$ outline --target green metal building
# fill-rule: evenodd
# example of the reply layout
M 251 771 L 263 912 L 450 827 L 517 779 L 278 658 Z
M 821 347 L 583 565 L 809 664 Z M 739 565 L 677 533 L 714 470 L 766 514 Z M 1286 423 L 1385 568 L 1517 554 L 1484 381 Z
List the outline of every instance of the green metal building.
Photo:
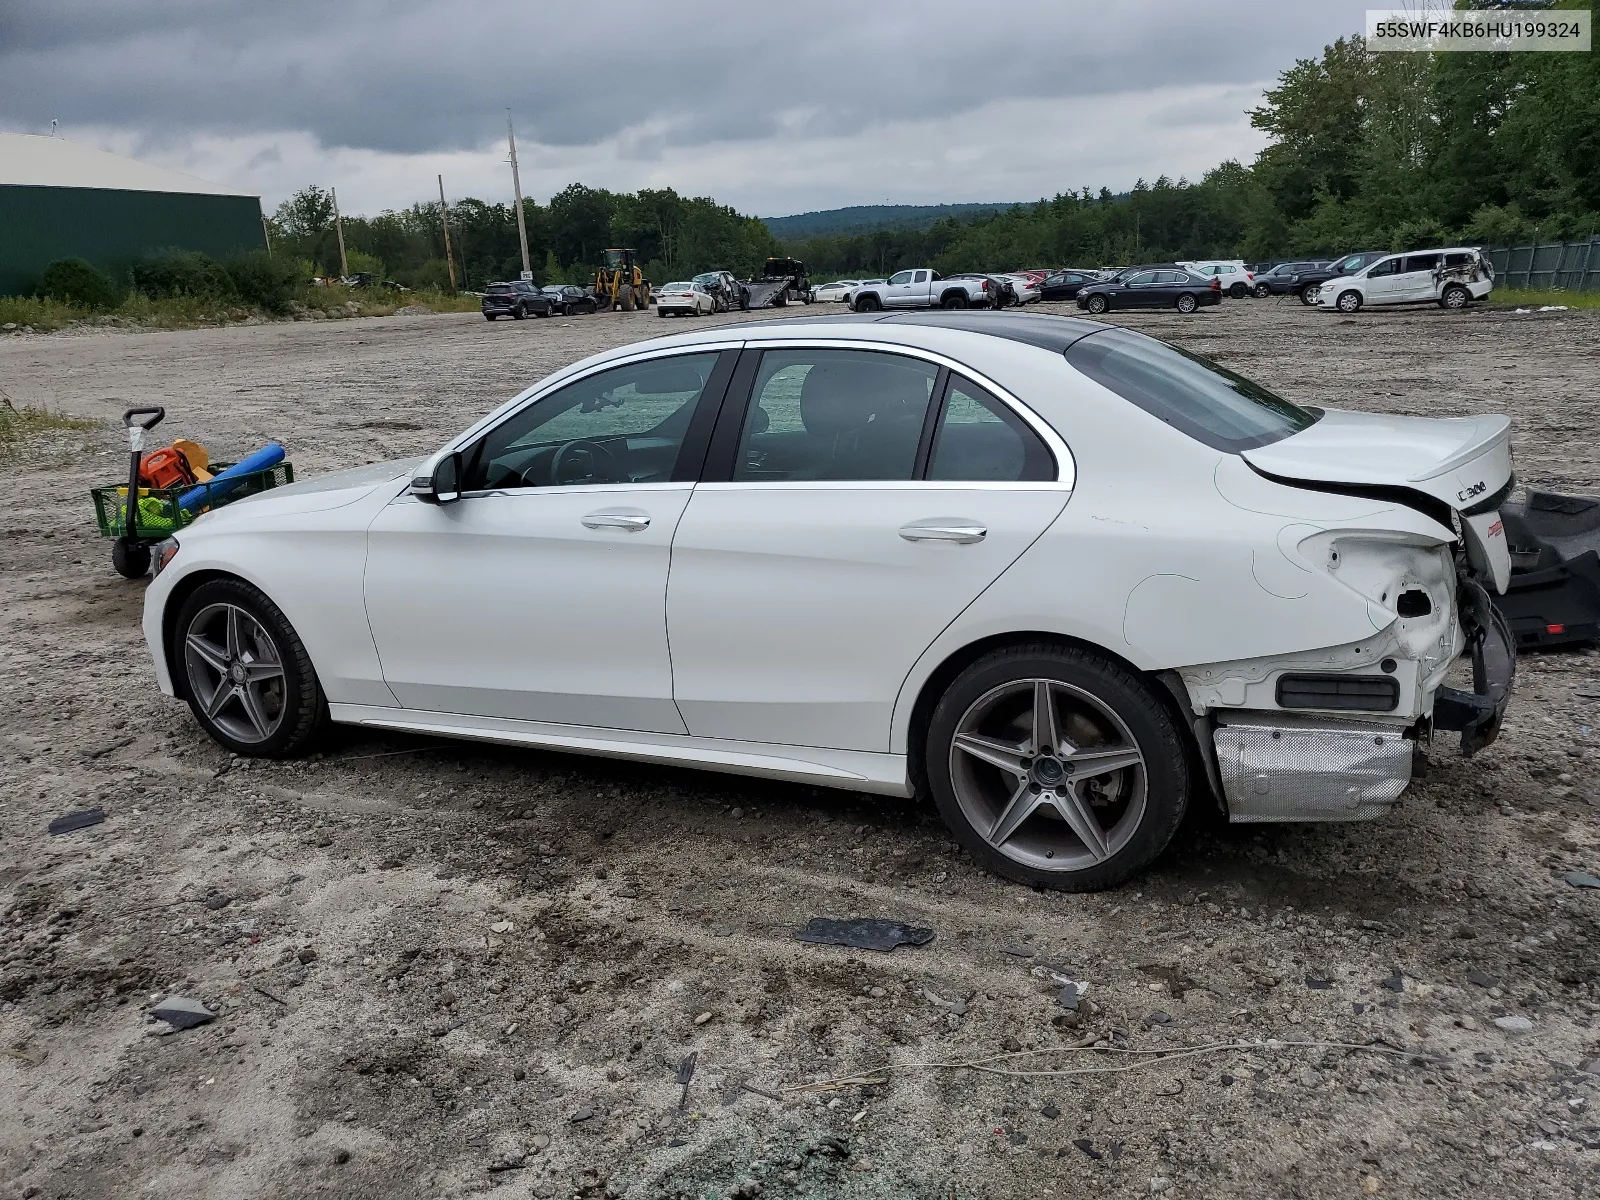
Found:
M 59 259 L 81 257 L 116 278 L 125 280 L 130 265 L 155 252 L 169 248 L 198 251 L 220 258 L 265 246 L 259 198 L 176 172 L 58 138 L 0 132 L 0 295 L 32 294 L 46 265 Z

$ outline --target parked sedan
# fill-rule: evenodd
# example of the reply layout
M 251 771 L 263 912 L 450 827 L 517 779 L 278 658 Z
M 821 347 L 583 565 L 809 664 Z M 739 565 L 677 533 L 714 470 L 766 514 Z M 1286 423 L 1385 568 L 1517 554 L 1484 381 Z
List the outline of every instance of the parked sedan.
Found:
M 1017 304 L 1038 303 L 1041 298 L 1041 290 L 1039 282 L 1032 274 L 1023 272 L 1008 273 L 1003 277 L 1012 283 L 1017 299 Z
M 812 298 L 813 302 L 824 301 L 841 301 L 848 302 L 851 294 L 857 286 L 861 286 L 862 281 L 847 279 L 816 285 L 812 289 Z
M 1108 281 L 1081 286 L 1075 297 L 1078 307 L 1098 316 L 1111 309 L 1152 308 L 1174 308 L 1185 314 L 1194 312 L 1198 307 L 1219 304 L 1221 299 L 1221 283 L 1214 277 L 1208 279 L 1179 268 L 1159 270 L 1144 270 L 1118 276 Z
M 550 316 L 555 307 L 550 298 L 538 287 L 529 281 L 514 281 L 490 283 L 483 294 L 480 305 L 483 316 L 490 322 L 505 314 L 519 321 L 531 314 L 543 317 Z
M 1409 782 L 1416 736 L 1456 729 L 1468 754 L 1495 739 L 1511 689 L 1514 654 L 1484 588 L 1505 588 L 1510 559 L 1496 508 L 1512 485 L 1507 418 L 1405 418 L 1302 407 L 1212 362 L 1133 331 L 1074 318 L 934 311 L 752 323 L 614 348 L 542 379 L 425 458 L 370 466 L 266 491 L 203 515 L 162 547 L 143 617 L 160 690 L 181 697 L 214 740 L 239 755 L 284 757 L 309 751 L 329 722 L 696 767 L 902 797 L 924 787 L 964 848 L 995 871 L 1033 885 L 1080 890 L 1110 886 L 1146 865 L 1171 841 L 1190 804 L 1217 805 L 1235 822 L 1372 819 L 1388 811 Z M 1462 654 L 1473 656 L 1473 692 L 1444 686 Z
M 1056 271 L 1045 276 L 1040 287 L 1041 300 L 1066 300 L 1075 299 L 1081 288 L 1090 284 L 1100 282 L 1099 276 L 1077 271 Z
M 598 312 L 598 303 L 592 292 L 575 285 L 552 285 L 544 288 L 544 293 L 549 297 L 557 311 L 566 316 L 582 313 L 592 314 Z
M 669 282 L 653 293 L 658 316 L 681 315 L 695 316 L 716 312 L 716 300 L 702 285 L 694 281 Z

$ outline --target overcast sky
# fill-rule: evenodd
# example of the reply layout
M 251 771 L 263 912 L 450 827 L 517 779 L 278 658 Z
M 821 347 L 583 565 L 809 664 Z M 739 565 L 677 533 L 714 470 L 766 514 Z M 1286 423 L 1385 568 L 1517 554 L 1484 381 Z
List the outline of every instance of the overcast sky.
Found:
M 1010 0 L 720 0 L 482 3 L 416 0 L 0 0 L 0 129 L 60 134 L 259 193 L 268 209 L 306 182 L 337 186 L 343 210 L 370 213 L 434 196 L 439 171 L 450 195 L 510 199 L 504 110 L 515 116 L 524 193 L 542 201 L 574 180 L 620 190 L 668 186 L 766 216 L 848 205 L 1032 199 L 1083 186 L 1125 189 L 1140 177 L 1198 175 L 1229 156 L 1248 161 L 1263 143 L 1245 115 L 1283 68 L 1362 26 L 1366 1 Z

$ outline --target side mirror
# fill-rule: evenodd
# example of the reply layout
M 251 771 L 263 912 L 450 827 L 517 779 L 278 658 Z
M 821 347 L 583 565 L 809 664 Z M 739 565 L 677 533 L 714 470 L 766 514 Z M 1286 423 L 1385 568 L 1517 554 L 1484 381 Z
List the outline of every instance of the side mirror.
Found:
M 410 488 L 410 493 L 425 502 L 439 504 L 452 502 L 459 499 L 461 494 L 462 456 L 458 450 L 447 455 L 436 464 L 431 476 L 413 478 Z

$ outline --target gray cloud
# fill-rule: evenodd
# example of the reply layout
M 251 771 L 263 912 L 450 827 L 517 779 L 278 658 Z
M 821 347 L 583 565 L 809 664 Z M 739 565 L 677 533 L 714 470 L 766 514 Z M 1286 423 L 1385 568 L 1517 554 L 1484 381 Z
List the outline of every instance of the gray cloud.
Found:
M 1011 97 L 1071 102 L 1166 87 L 1210 85 L 1215 99 L 1201 111 L 1172 110 L 1150 118 L 1166 126 L 1238 121 L 1231 90 L 1261 83 L 1338 35 L 1360 29 L 1364 2 L 1283 5 L 1266 0 L 1214 0 L 1204 6 L 1148 0 L 1088 4 L 1035 0 L 983 5 L 967 0 L 794 0 L 783 4 L 716 1 L 671 5 L 630 0 L 496 4 L 435 0 L 14 0 L 0 8 L 0 127 L 41 131 L 56 117 L 69 135 L 74 127 L 117 131 L 148 147 L 179 153 L 193 139 L 305 133 L 328 150 L 419 156 L 486 147 L 502 132 L 506 107 L 515 110 L 520 142 L 577 152 L 610 143 L 614 156 L 657 167 L 690 150 L 732 145 L 771 148 L 789 139 L 849 139 L 895 122 L 955 119 Z

